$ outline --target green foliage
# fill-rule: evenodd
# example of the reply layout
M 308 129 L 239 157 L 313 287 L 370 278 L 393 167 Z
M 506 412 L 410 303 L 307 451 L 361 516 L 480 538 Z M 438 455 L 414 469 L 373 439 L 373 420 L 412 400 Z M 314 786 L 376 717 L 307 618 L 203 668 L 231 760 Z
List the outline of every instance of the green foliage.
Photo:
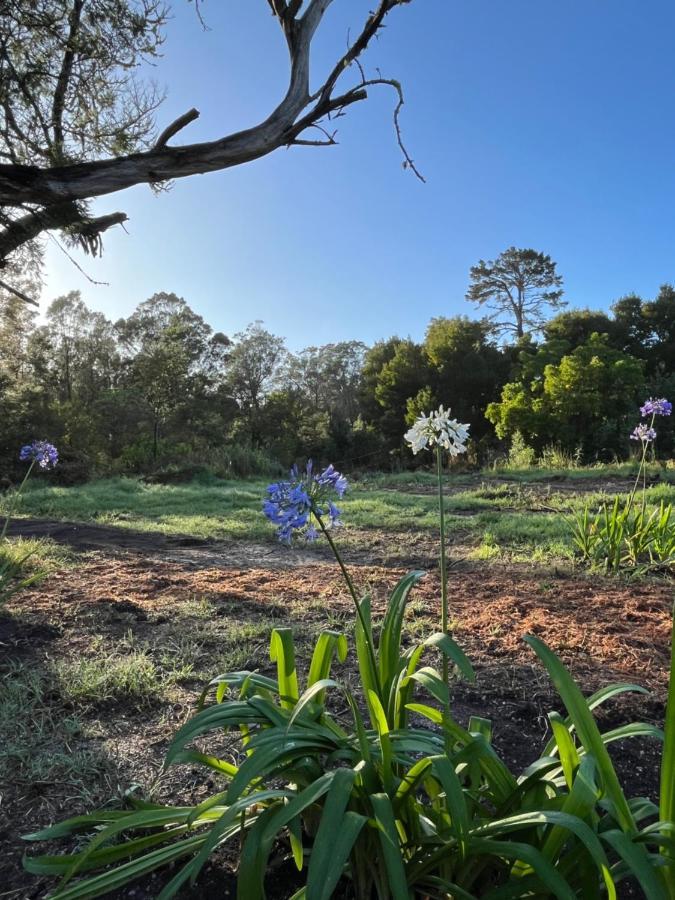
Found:
M 166 766 L 183 763 L 204 768 L 221 786 L 197 806 L 170 807 L 133 800 L 129 810 L 107 810 L 71 819 L 28 836 L 31 841 L 91 835 L 74 853 L 26 858 L 28 872 L 62 877 L 55 898 L 93 898 L 172 862 L 183 861 L 158 895 L 165 900 L 196 879 L 210 854 L 230 841 L 244 841 L 237 879 L 240 900 L 264 898 L 263 878 L 273 843 L 286 839 L 306 882 L 298 897 L 328 899 L 343 878 L 350 879 L 356 898 L 410 898 L 449 893 L 467 898 L 519 896 L 616 896 L 616 884 L 632 875 L 650 900 L 666 900 L 673 873 L 671 853 L 673 753 L 672 684 L 665 747 L 660 821 L 651 800 L 625 797 L 606 747 L 621 738 L 662 738 L 658 728 L 638 723 L 601 734 L 591 712 L 609 697 L 637 687 L 617 684 L 585 699 L 559 660 L 536 638 L 527 639 L 552 677 L 567 711 L 567 718 L 550 713 L 553 735 L 541 758 L 517 778 L 492 749 L 488 723 L 474 718 L 465 729 L 433 704 L 447 705 L 447 688 L 436 669 L 421 662 L 428 650 L 443 652 L 465 677 L 473 677 L 469 661 L 448 635 L 436 634 L 420 644 L 406 646 L 402 640 L 403 616 L 410 592 L 422 573 L 412 572 L 395 587 L 376 641 L 367 597 L 361 601 L 362 625 L 357 626 L 356 643 L 362 683 L 356 695 L 330 673 L 348 652 L 344 636 L 325 630 L 317 641 L 305 683 L 301 686 L 291 633 L 285 628 L 273 631 L 271 656 L 277 667 L 276 679 L 249 671 L 229 672 L 215 678 L 202 694 L 198 711 L 178 732 L 167 753 Z M 239 763 L 200 748 L 220 745 L 223 731 L 241 744 Z M 413 694 L 416 689 L 430 696 L 432 705 Z M 349 715 L 334 712 L 346 703 Z
M 3 538 L 0 542 L 0 607 L 11 599 L 14 595 L 44 579 L 46 572 L 41 571 L 27 572 L 36 550 L 32 548 L 24 551 L 20 544 L 11 543 Z
M 640 569 L 652 568 L 670 570 L 675 564 L 675 518 L 671 504 L 660 503 L 658 507 L 651 509 L 643 505 L 636 506 L 631 498 L 623 500 L 617 496 L 612 503 L 604 502 L 594 514 L 587 506 L 577 512 L 571 521 L 574 545 L 581 557 L 595 567 L 611 572 L 616 572 L 623 568 Z
M 521 357 L 519 379 L 504 385 L 500 402 L 488 405 L 486 415 L 495 426 L 498 437 L 508 437 L 520 430 L 528 444 L 538 449 L 554 443 L 573 453 L 582 445 L 586 459 L 625 453 L 628 446 L 630 415 L 645 392 L 645 382 L 642 363 L 633 357 L 611 347 L 606 336 L 593 334 L 588 341 L 567 353 L 565 343 L 544 345 L 535 351 L 525 351 Z
M 533 448 L 527 445 L 521 431 L 517 431 L 513 434 L 507 460 L 507 468 L 523 469 L 532 467 L 536 458 L 536 454 Z

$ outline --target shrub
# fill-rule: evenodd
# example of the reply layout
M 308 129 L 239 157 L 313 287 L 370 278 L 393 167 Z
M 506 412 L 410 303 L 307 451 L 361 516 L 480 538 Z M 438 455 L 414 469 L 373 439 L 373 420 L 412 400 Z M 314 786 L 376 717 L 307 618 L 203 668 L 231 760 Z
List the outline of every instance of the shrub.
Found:
M 524 437 L 520 431 L 516 431 L 512 438 L 507 460 L 506 467 L 512 469 L 526 469 L 531 467 L 535 464 L 536 456 L 535 450 L 526 444 Z

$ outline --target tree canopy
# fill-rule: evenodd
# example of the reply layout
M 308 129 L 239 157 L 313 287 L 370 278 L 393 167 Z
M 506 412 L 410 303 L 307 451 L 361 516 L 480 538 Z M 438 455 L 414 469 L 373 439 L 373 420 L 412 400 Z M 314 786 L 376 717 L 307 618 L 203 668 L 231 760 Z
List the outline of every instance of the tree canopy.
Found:
M 566 304 L 562 299 L 562 277 L 556 272 L 556 264 L 548 255 L 532 249 L 519 249 L 511 247 L 504 251 L 493 261 L 480 260 L 470 271 L 470 283 L 466 299 L 491 311 L 490 319 L 498 332 L 509 333 L 521 339 L 526 333 L 540 331 L 546 320 L 546 314 L 549 309 L 558 309 Z

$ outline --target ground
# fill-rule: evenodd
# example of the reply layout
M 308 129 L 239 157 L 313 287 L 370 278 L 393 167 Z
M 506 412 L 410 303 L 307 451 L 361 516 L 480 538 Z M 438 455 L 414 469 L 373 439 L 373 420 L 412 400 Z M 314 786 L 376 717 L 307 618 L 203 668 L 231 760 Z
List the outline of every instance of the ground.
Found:
M 15 597 L 0 615 L 0 672 L 3 682 L 0 706 L 0 843 L 0 898 L 43 898 L 49 883 L 22 872 L 20 835 L 70 815 L 118 801 L 129 786 L 158 799 L 201 800 L 214 788 L 199 771 L 179 765 L 158 777 L 169 739 L 194 709 L 195 700 L 207 679 L 223 671 L 250 667 L 272 672 L 268 654 L 270 628 L 284 623 L 294 627 L 301 661 L 318 631 L 327 626 L 352 632 L 353 607 L 325 546 L 280 548 L 259 512 L 263 483 L 253 482 L 161 486 L 120 479 L 71 489 L 42 487 L 27 495 L 11 533 L 39 549 L 39 562 L 51 572 L 42 584 Z M 453 690 L 454 715 L 464 723 L 471 714 L 493 719 L 495 745 L 517 772 L 534 759 L 546 738 L 546 712 L 561 707 L 541 667 L 521 638 L 529 632 L 539 635 L 561 656 L 587 693 L 610 681 L 632 681 L 649 688 L 649 696 L 628 694 L 608 705 L 601 719 L 606 729 L 633 719 L 661 723 L 667 686 L 673 581 L 663 572 L 636 579 L 606 578 L 582 569 L 574 560 L 564 516 L 605 492 L 630 490 L 630 478 L 584 473 L 584 477 L 552 476 L 527 481 L 478 476 L 452 476 L 446 484 L 450 516 L 451 612 L 454 635 L 477 667 L 477 684 L 456 683 Z M 346 525 L 339 537 L 356 583 L 372 590 L 376 611 L 382 611 L 388 590 L 412 566 L 428 571 L 410 604 L 406 626 L 409 638 L 436 630 L 439 613 L 433 478 L 423 475 L 370 478 L 356 487 L 344 511 Z M 653 741 L 622 741 L 612 749 L 629 794 L 656 796 L 660 751 Z M 216 859 L 194 897 L 227 896 L 233 885 L 228 859 Z M 270 884 L 270 897 L 288 896 L 292 879 L 281 861 Z M 653 500 L 672 499 L 675 489 L 664 477 L 657 477 L 649 492 Z M 161 876 L 117 896 L 156 897 Z M 352 656 L 344 664 L 343 677 L 354 680 Z

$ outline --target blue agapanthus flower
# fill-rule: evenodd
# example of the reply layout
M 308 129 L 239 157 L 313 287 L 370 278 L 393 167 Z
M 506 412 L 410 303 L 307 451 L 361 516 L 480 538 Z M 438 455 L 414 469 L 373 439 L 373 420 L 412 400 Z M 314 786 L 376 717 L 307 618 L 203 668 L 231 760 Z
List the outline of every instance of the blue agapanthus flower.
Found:
M 30 444 L 24 445 L 21 449 L 19 455 L 20 460 L 38 464 L 41 469 L 49 469 L 55 467 L 58 462 L 59 455 L 55 446 L 45 441 L 34 441 Z
M 655 429 L 641 422 L 630 435 L 631 440 L 638 440 L 642 442 L 650 442 L 656 439 L 657 434 Z
M 331 465 L 316 475 L 311 459 L 302 474 L 295 465 L 290 472 L 290 480 L 273 483 L 267 489 L 267 497 L 263 503 L 263 512 L 270 522 L 276 526 L 279 540 L 290 545 L 294 533 L 302 534 L 308 542 L 315 542 L 319 533 L 314 523 L 320 523 L 323 516 L 328 516 L 331 527 L 339 526 L 341 512 L 332 500 L 332 493 L 341 499 L 348 487 L 347 479 Z
M 643 417 L 654 416 L 670 416 L 672 413 L 672 403 L 664 398 L 657 399 L 649 398 L 641 408 L 640 412 Z

